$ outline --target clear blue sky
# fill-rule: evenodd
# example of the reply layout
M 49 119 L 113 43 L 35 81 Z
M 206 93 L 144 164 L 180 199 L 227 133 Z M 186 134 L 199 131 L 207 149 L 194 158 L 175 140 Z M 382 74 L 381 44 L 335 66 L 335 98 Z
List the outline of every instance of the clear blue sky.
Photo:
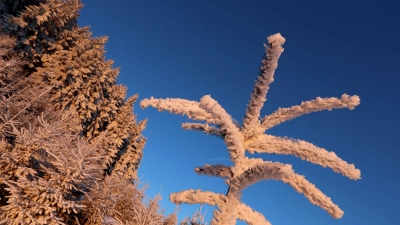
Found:
M 288 107 L 316 97 L 340 97 L 343 93 L 360 95 L 361 104 L 352 111 L 345 109 L 308 114 L 269 130 L 270 134 L 302 139 L 334 152 L 343 159 L 356 165 L 362 172 L 362 179 L 357 181 L 350 180 L 332 171 L 300 160 L 292 156 L 260 155 L 263 159 L 293 164 L 294 170 L 304 175 L 345 211 L 343 219 L 334 220 L 323 210 L 313 205 L 289 186 L 277 181 L 263 181 L 245 189 L 242 201 L 263 214 L 274 225 L 286 224 L 331 225 L 354 225 L 399 224 L 400 199 L 399 126 L 400 80 L 399 76 L 400 54 L 400 2 L 381 0 L 290 1 L 200 0 L 128 0 L 123 1 L 83 0 L 85 7 L 81 12 L 80 25 L 90 25 L 95 36 L 109 36 L 107 58 L 115 61 L 115 67 L 121 67 L 119 82 L 128 86 L 129 96 L 139 92 L 139 100 L 153 96 L 157 98 L 175 97 L 198 101 L 203 95 L 210 94 L 238 121 L 242 120 L 258 72 L 267 36 L 279 32 L 286 38 L 285 48 L 261 114 L 266 115 L 281 107 Z M 148 124 L 144 134 L 148 139 L 139 173 L 151 186 L 148 192 L 152 197 L 161 190 L 163 197 L 162 203 L 167 212 L 172 212 L 175 206 L 169 202 L 169 193 L 193 188 L 224 193 L 227 188 L 222 179 L 200 176 L 193 172 L 194 167 L 206 164 L 229 163 L 226 147 L 222 140 L 196 131 L 187 131 L 180 128 L 182 122 L 187 122 L 188 118 L 149 108 L 142 110 L 137 102 L 134 107 L 139 119 L 148 118 Z M 193 212 L 199 206 L 182 205 L 181 217 Z M 208 208 L 208 219 L 212 209 Z

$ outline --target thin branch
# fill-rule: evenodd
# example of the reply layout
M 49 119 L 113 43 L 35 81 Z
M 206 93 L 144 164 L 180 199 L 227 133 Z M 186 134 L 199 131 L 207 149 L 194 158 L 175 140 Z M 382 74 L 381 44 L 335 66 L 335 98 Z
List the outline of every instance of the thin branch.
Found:
M 206 175 L 224 178 L 231 178 L 233 174 L 232 173 L 231 168 L 227 166 L 221 164 L 211 165 L 206 164 L 205 166 L 201 167 L 196 167 L 194 171 L 200 175 Z
M 251 137 L 255 133 L 254 129 L 256 128 L 259 123 L 260 111 L 263 105 L 266 100 L 266 95 L 269 89 L 270 84 L 274 81 L 273 77 L 276 69 L 278 65 L 278 60 L 280 56 L 284 50 L 281 46 L 285 43 L 285 39 L 279 33 L 268 37 L 268 45 L 264 45 L 266 49 L 266 58 L 262 61 L 261 72 L 254 86 L 253 92 L 250 99 L 243 122 L 243 126 L 242 128 L 244 137 L 246 138 Z
M 316 189 L 315 185 L 306 180 L 304 176 L 297 174 L 293 175 L 285 178 L 284 177 L 283 182 L 288 184 L 293 187 L 296 191 L 305 196 L 311 203 L 320 207 L 328 212 L 333 218 L 338 219 L 342 217 L 344 213 L 337 205 L 333 203 L 329 197 L 328 197 L 317 188 Z
M 203 132 L 207 134 L 208 134 L 219 137 L 220 138 L 225 138 L 223 137 L 227 134 L 220 129 L 220 128 L 213 126 L 209 126 L 208 124 L 196 123 L 183 123 L 181 127 L 184 129 L 189 130 L 195 130 Z
M 243 137 L 240 131 L 236 126 L 232 120 L 232 117 L 220 106 L 218 102 L 212 99 L 210 95 L 206 95 L 201 98 L 200 103 L 200 107 L 210 114 L 218 121 L 219 121 L 218 125 L 220 125 L 222 130 L 227 133 L 224 140 L 226 144 L 230 154 L 232 162 L 234 162 L 239 159 L 244 157 L 245 150 L 244 148 Z
M 237 207 L 238 213 L 238 219 L 243 221 L 250 225 L 271 225 L 271 223 L 265 219 L 265 217 L 260 213 L 253 210 L 248 206 L 243 203 L 242 203 Z
M 28 103 L 28 105 L 27 105 L 12 117 L 12 118 L 5 121 L 0 125 L 0 129 L 8 124 L 12 124 L 12 121 L 22 113 L 26 111 L 25 110 L 29 108 L 33 103 L 34 102 L 39 99 L 45 94 L 49 92 L 53 87 L 54 86 L 50 86 L 47 90 L 44 91 Z M 15 126 L 14 129 L 16 129 Z
M 160 111 L 164 111 L 165 110 L 171 113 L 185 115 L 190 119 L 203 120 L 209 123 L 216 123 L 215 119 L 208 113 L 199 107 L 199 103 L 195 101 L 191 101 L 184 99 L 176 98 L 156 99 L 152 97 L 149 99 L 143 99 L 140 103 L 140 107 L 143 109 L 149 106 L 156 108 Z
M 192 190 L 187 190 L 176 193 L 172 193 L 170 196 L 170 201 L 176 204 L 180 204 L 184 203 L 191 204 L 207 204 L 211 206 L 216 206 L 223 205 L 227 201 L 227 197 L 221 194 L 216 194 L 212 192 L 208 191 L 195 190 L 191 189 Z
M 334 108 L 349 108 L 351 111 L 356 106 L 360 104 L 360 99 L 358 95 L 350 96 L 346 94 L 343 94 L 340 99 L 334 97 L 328 98 L 322 98 L 318 97 L 314 100 L 302 102 L 300 105 L 289 107 L 291 108 L 280 108 L 271 114 L 266 116 L 262 119 L 261 126 L 263 129 L 262 133 L 271 128 L 283 122 L 285 122 L 308 113 L 316 112 L 324 110 L 331 110 Z
M 261 163 L 258 163 L 251 167 L 239 176 L 237 177 L 233 177 L 232 179 L 228 180 L 228 184 L 233 191 L 235 192 L 239 191 L 240 192 L 246 188 L 260 181 L 273 179 L 274 180 L 282 180 L 282 179 L 292 175 L 294 172 L 290 164 L 284 164 L 277 162 L 265 161 Z
M 310 143 L 302 140 L 290 139 L 286 137 L 278 137 L 270 135 L 264 134 L 252 139 L 248 140 L 246 144 L 246 149 L 251 153 L 257 152 L 258 153 L 273 153 L 278 154 L 293 155 L 297 157 L 312 163 L 325 167 L 329 167 L 334 171 L 350 178 L 356 180 L 361 178 L 361 171 L 355 168 L 354 164 L 350 164 L 340 158 L 333 152 L 329 152 Z

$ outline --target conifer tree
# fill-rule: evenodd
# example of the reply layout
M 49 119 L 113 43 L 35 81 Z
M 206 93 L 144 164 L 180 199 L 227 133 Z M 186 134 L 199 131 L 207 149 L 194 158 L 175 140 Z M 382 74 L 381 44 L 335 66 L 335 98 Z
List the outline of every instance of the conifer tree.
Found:
M 5 13 L 15 15 L 20 11 L 27 5 L 34 4 L 38 4 L 41 2 L 43 2 L 43 0 L 4 0 L 0 1 L 0 15 Z
M 1 49 L 0 72 L 1 76 L 0 97 L 0 194 L 1 201 L 0 208 L 0 224 L 62 224 L 66 222 L 71 223 L 80 207 L 79 197 L 83 195 L 83 190 L 89 187 L 90 180 L 94 180 L 101 171 L 99 163 L 95 163 L 91 157 L 81 157 L 81 154 L 90 154 L 93 150 L 85 147 L 85 143 L 80 141 L 73 133 L 74 121 L 68 121 L 69 129 L 65 129 L 65 118 L 60 120 L 61 114 L 49 111 L 48 99 L 51 88 L 47 84 L 33 85 L 30 77 L 26 77 L 23 68 L 24 62 L 13 49 L 14 45 L 13 40 L 5 35 L 1 35 L 2 44 Z
M 102 138 L 101 144 L 109 147 L 105 149 L 104 165 L 106 166 L 105 173 L 110 174 L 117 172 L 132 180 L 136 179 L 136 174 L 142 155 L 145 139 L 140 133 L 145 127 L 146 120 L 136 123 L 136 118 L 132 111 L 132 105 L 137 97 L 132 97 L 125 101 L 126 93 L 126 87 L 116 84 L 119 69 L 112 68 L 112 60 L 105 61 L 104 46 L 108 37 L 92 38 L 88 27 L 79 27 L 77 21 L 82 4 L 80 0 L 55 0 L 27 1 L 21 0 L 14 3 L 7 0 L 1 0 L 1 9 L 9 14 L 4 14 L 0 20 L 0 24 L 8 35 L 16 36 L 17 44 L 16 48 L 30 62 L 26 69 L 27 76 L 32 76 L 32 81 L 37 85 L 44 83 L 52 87 L 49 102 L 55 110 L 60 110 L 79 120 L 81 135 L 91 142 L 97 142 L 100 137 L 105 136 L 110 138 Z
M 341 218 L 344 212 L 325 195 L 303 176 L 295 173 L 290 164 L 284 164 L 277 162 L 264 161 L 260 158 L 249 158 L 245 156 L 245 152 L 254 153 L 268 153 L 293 155 L 309 162 L 330 168 L 334 171 L 355 180 L 360 179 L 361 172 L 352 165 L 341 159 L 334 153 L 318 147 L 306 141 L 264 134 L 265 131 L 281 123 L 308 113 L 337 108 L 347 108 L 351 110 L 361 102 L 357 95 L 351 96 L 344 94 L 339 98 L 322 98 L 318 97 L 314 100 L 303 102 L 299 105 L 288 108 L 281 108 L 260 120 L 260 111 L 266 99 L 266 95 L 272 82 L 285 39 L 279 33 L 269 37 L 262 65 L 241 126 L 221 107 L 219 103 L 208 95 L 203 96 L 199 102 L 176 98 L 158 99 L 154 98 L 144 99 L 140 102 L 142 108 L 151 106 L 161 111 L 165 110 L 177 114 L 186 115 L 190 119 L 206 121 L 203 123 L 182 123 L 182 128 L 190 130 L 197 130 L 223 138 L 227 146 L 233 166 L 218 165 L 207 165 L 195 168 L 195 172 L 201 175 L 215 176 L 224 178 L 229 187 L 226 195 L 200 190 L 188 190 L 170 195 L 170 200 L 176 204 L 186 203 L 191 204 L 208 204 L 217 207 L 213 214 L 212 225 L 234 225 L 238 219 L 253 225 L 267 225 L 271 224 L 262 215 L 240 201 L 242 192 L 245 188 L 262 180 L 279 180 L 291 186 L 298 192 L 304 195 L 309 201 L 325 210 L 334 218 Z
M 171 225 L 177 223 L 175 214 L 164 217 L 158 203 L 159 197 L 149 200 L 149 204 L 145 203 L 144 189 L 138 188 L 138 183 L 131 182 L 137 179 L 137 169 L 140 162 L 145 141 L 141 133 L 145 126 L 146 120 L 137 123 L 132 107 L 138 95 L 128 98 L 125 102 L 126 86 L 115 84 L 119 70 L 112 68 L 112 61 L 106 61 L 104 55 L 104 47 L 107 37 L 92 38 L 88 27 L 79 27 L 76 22 L 82 5 L 79 0 L 0 0 L 0 92 L 0 224 L 20 225 L 25 224 L 72 224 L 89 225 L 112 224 L 127 224 Z

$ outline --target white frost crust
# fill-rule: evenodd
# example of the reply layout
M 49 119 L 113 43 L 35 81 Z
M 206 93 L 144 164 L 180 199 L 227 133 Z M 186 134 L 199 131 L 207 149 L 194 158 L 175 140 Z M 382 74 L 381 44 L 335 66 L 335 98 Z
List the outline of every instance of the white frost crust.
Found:
M 151 106 L 158 109 L 160 112 L 165 110 L 171 113 L 185 115 L 190 119 L 203 120 L 209 123 L 216 123 L 212 116 L 199 107 L 199 103 L 195 101 L 190 101 L 185 99 L 175 98 L 157 99 L 152 97 L 149 99 L 143 99 L 140 103 L 141 109 Z
M 309 113 L 316 112 L 324 110 L 329 110 L 341 108 L 348 108 L 352 110 L 360 104 L 360 98 L 356 95 L 350 96 L 346 94 L 343 94 L 340 99 L 333 97 L 328 98 L 324 98 L 318 97 L 314 100 L 307 101 L 303 102 L 299 105 L 288 108 L 280 108 L 271 114 L 266 116 L 262 119 L 261 124 L 262 129 L 261 133 L 263 133 L 267 130 L 281 123 L 291 120 L 295 118 Z
M 266 95 L 269 89 L 270 84 L 274 81 L 274 74 L 276 69 L 278 65 L 278 60 L 280 56 L 284 50 L 281 46 L 285 43 L 285 39 L 279 33 L 268 37 L 268 45 L 264 45 L 266 49 L 266 53 L 267 59 L 262 60 L 262 64 L 261 68 L 263 72 L 258 78 L 254 86 L 254 89 L 249 102 L 243 122 L 243 126 L 242 128 L 244 137 L 247 138 L 255 135 L 257 129 L 260 123 L 259 119 L 260 117 L 260 112 L 266 100 Z
M 232 174 L 231 167 L 226 166 L 221 164 L 211 165 L 207 164 L 204 166 L 195 168 L 195 172 L 201 175 L 206 175 L 224 178 L 231 178 L 232 176 Z
M 234 162 L 244 157 L 245 152 L 243 138 L 239 129 L 232 120 L 232 117 L 220 106 L 218 102 L 212 99 L 210 95 L 206 95 L 201 98 L 200 103 L 200 107 L 208 113 L 212 115 L 215 120 L 218 121 L 222 131 L 226 132 L 224 140 L 227 146 L 229 153 L 231 157 L 231 161 Z
M 234 177 L 227 181 L 228 185 L 233 189 L 240 192 L 246 188 L 260 181 L 273 179 L 274 180 L 281 180 L 285 178 L 294 174 L 292 167 L 292 165 L 288 164 L 284 164 L 277 162 L 264 161 L 264 162 L 257 163 L 245 171 L 240 176 Z
M 310 143 L 305 141 L 284 137 L 283 138 L 265 134 L 257 136 L 257 138 L 251 139 L 246 142 L 246 149 L 251 153 L 257 152 L 258 153 L 273 153 L 278 154 L 293 155 L 297 157 L 312 163 L 325 167 L 329 167 L 335 172 L 340 173 L 345 176 L 350 178 L 356 180 L 361 178 L 361 171 L 355 168 L 354 164 L 350 164 L 340 158 L 333 152 L 329 152 Z
M 243 221 L 250 225 L 270 225 L 272 224 L 268 221 L 266 219 L 262 214 L 253 210 L 248 206 L 243 203 L 242 202 L 239 206 L 238 204 L 238 219 Z
M 211 126 L 207 124 L 197 123 L 183 123 L 181 127 L 184 129 L 189 130 L 195 130 L 203 132 L 207 134 L 213 135 L 218 137 L 222 137 L 226 134 L 221 129 L 214 126 Z
M 328 212 L 333 218 L 338 219 L 342 217 L 344 213 L 337 205 L 333 203 L 329 197 L 328 197 L 317 188 L 316 189 L 315 185 L 306 180 L 304 176 L 297 174 L 293 175 L 283 179 L 283 182 L 288 184 L 293 187 L 296 191 L 302 194 L 313 204 L 320 207 Z
M 227 197 L 224 195 L 220 194 L 216 194 L 212 192 L 208 191 L 201 191 L 200 189 L 196 190 L 190 189 L 191 190 L 187 190 L 176 193 L 172 193 L 170 196 L 170 201 L 176 204 L 180 204 L 184 203 L 191 204 L 207 204 L 211 206 L 218 206 L 223 204 L 227 201 Z

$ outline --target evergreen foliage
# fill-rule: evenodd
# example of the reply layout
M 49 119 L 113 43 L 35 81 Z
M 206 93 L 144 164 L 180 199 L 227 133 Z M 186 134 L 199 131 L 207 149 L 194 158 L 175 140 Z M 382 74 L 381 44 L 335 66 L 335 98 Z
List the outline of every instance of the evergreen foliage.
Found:
M 130 224 L 169 225 L 176 224 L 176 218 L 174 214 L 164 217 L 159 205 L 160 196 L 153 199 L 145 198 L 145 189 L 138 186 L 137 171 L 142 155 L 145 139 L 141 134 L 146 125 L 146 120 L 137 122 L 133 110 L 133 105 L 138 95 L 126 99 L 126 87 L 115 83 L 120 70 L 112 68 L 113 61 L 105 60 L 104 44 L 108 41 L 106 37 L 92 38 L 88 27 L 78 27 L 77 20 L 82 5 L 80 0 L 0 0 L 0 174 L 0 224 L 20 225 L 25 224 L 74 224 L 79 225 L 118 224 Z
M 16 48 L 23 57 L 29 61 L 26 71 L 26 76 L 32 77 L 32 82 L 36 85 L 46 84 L 52 87 L 48 101 L 55 111 L 61 110 L 72 118 L 77 118 L 79 122 L 80 135 L 90 142 L 97 142 L 99 137 L 104 136 L 113 138 L 102 138 L 102 145 L 106 146 L 104 162 L 108 174 L 113 173 L 113 168 L 117 166 L 116 172 L 122 173 L 130 179 L 136 179 L 136 172 L 139 165 L 145 140 L 141 133 L 145 126 L 146 121 L 142 121 L 136 124 L 136 119 L 132 112 L 132 105 L 137 97 L 133 97 L 124 102 L 127 90 L 124 86 L 116 84 L 119 69 L 112 68 L 113 61 L 105 59 L 105 53 L 104 46 L 108 37 L 92 38 L 88 27 L 78 27 L 77 20 L 82 5 L 79 0 L 50 0 L 38 2 L 24 1 L 25 10 L 19 11 L 16 16 L 9 14 L 4 14 L 0 20 L 4 33 L 18 38 Z M 4 6 L 7 1 L 2 0 Z

